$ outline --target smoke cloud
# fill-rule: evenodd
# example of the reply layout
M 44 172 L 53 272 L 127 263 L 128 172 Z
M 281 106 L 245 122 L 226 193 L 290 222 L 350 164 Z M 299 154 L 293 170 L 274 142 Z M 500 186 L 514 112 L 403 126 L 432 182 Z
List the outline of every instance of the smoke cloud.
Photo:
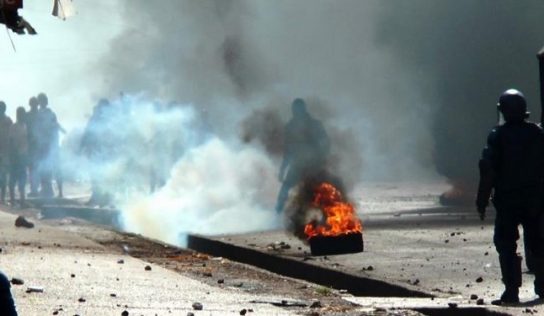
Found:
M 91 87 L 107 96 L 116 96 L 122 91 L 130 96 L 145 94 L 135 103 L 174 102 L 179 108 L 190 109 L 197 118 L 189 118 L 179 133 L 207 134 L 198 142 L 189 142 L 171 170 L 166 184 L 159 192 L 123 201 L 123 218 L 128 228 L 172 241 L 187 231 L 214 232 L 259 229 L 276 225 L 271 215 L 278 184 L 276 176 L 282 152 L 283 125 L 290 117 L 290 104 L 295 97 L 304 98 L 313 117 L 322 121 L 331 139 L 333 173 L 341 178 L 349 190 L 365 180 L 409 180 L 436 179 L 439 173 L 454 181 L 473 183 L 476 175 L 476 163 L 488 129 L 494 125 L 494 107 L 498 93 L 513 86 L 526 92 L 532 112 L 537 113 L 537 75 L 534 55 L 543 43 L 544 27 L 540 14 L 544 8 L 541 1 L 470 1 L 442 2 L 419 0 L 402 3 L 395 2 L 346 0 L 339 2 L 323 0 L 292 1 L 242 0 L 166 0 L 162 1 L 126 0 L 118 3 L 121 30 L 110 43 L 109 51 L 94 66 L 98 79 Z M 136 107 L 137 134 L 145 138 L 146 122 L 162 114 Z M 131 157 L 146 157 L 141 145 Z M 236 217 L 252 218 L 248 221 L 235 221 Z M 228 223 L 223 229 L 216 223 Z

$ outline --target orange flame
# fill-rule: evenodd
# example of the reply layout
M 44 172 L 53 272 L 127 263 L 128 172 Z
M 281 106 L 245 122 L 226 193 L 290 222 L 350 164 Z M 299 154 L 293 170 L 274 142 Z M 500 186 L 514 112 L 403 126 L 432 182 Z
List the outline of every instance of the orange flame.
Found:
M 362 226 L 361 222 L 356 216 L 354 207 L 343 199 L 342 194 L 338 189 L 331 184 L 324 182 L 319 185 L 315 191 L 312 206 L 321 209 L 326 217 L 326 224 L 323 225 L 313 222 L 308 223 L 305 227 L 304 231 L 308 239 L 318 235 L 325 236 L 335 236 L 352 233 L 362 232 Z

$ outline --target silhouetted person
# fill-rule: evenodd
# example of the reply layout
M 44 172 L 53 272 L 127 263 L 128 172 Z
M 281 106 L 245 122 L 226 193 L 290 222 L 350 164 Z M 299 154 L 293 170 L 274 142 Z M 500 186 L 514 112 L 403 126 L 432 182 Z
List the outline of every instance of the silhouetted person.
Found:
M 276 207 L 277 212 L 283 211 L 288 196 L 289 190 L 303 180 L 313 177 L 324 171 L 326 162 L 329 152 L 330 142 L 321 122 L 311 117 L 306 108 L 306 104 L 303 99 L 297 98 L 292 102 L 292 111 L 293 117 L 286 125 L 284 131 L 284 155 L 279 174 L 279 180 L 283 182 L 278 197 Z
M 17 316 L 17 312 L 11 291 L 11 286 L 10 282 L 6 276 L 0 270 L 0 315 L 7 316 Z
M 40 134 L 38 119 L 38 101 L 36 97 L 30 97 L 29 102 L 30 109 L 26 115 L 26 121 L 28 140 L 28 161 L 29 173 L 30 191 L 28 195 L 30 197 L 37 197 L 39 194 L 39 188 L 40 178 L 38 169 L 40 160 L 38 151 Z
M 109 145 L 109 141 L 113 134 L 111 130 L 113 127 L 111 123 L 111 116 L 112 107 L 110 103 L 107 99 L 101 99 L 93 109 L 93 113 L 88 122 L 81 141 L 80 149 L 82 153 L 86 155 L 93 165 L 90 171 L 92 193 L 91 197 L 87 204 L 90 205 L 97 205 L 104 206 L 110 203 L 111 197 L 104 187 L 104 181 L 103 166 L 112 159 L 112 149 Z
M 23 107 L 18 107 L 16 113 L 16 123 L 11 126 L 9 135 L 10 147 L 10 175 L 9 184 L 11 205 L 15 205 L 15 187 L 17 184 L 21 207 L 24 207 L 25 201 L 26 170 L 28 155 L 28 141 L 27 128 L 25 122 L 25 116 L 26 112 Z
M 522 93 L 513 89 L 504 92 L 499 99 L 499 109 L 504 118 L 505 123 L 494 128 L 490 133 L 479 164 L 480 170 L 480 180 L 476 202 L 478 211 L 483 221 L 490 196 L 493 190 L 493 201 L 497 213 L 495 222 L 494 241 L 499 256 L 502 278 L 505 289 L 499 300 L 493 301 L 493 304 L 514 303 L 519 303 L 519 288 L 522 282 L 521 269 L 521 259 L 517 254 L 517 241 L 519 237 L 518 225 L 523 225 L 525 242 L 530 249 L 533 257 L 535 278 L 534 285 L 535 293 L 544 299 L 544 213 L 543 209 L 544 133 L 539 126 L 526 120 L 528 116 L 526 101 Z
M 52 184 L 53 176 L 55 174 L 59 191 L 59 195 L 62 196 L 62 177 L 60 173 L 59 162 L 59 131 L 63 131 L 58 122 L 55 114 L 48 106 L 48 98 L 44 93 L 40 93 L 37 98 L 40 107 L 38 113 L 38 129 L 40 133 L 38 141 L 38 154 L 40 161 L 41 190 L 40 194 L 44 197 L 49 198 L 54 196 Z
M 0 199 L 1 203 L 5 203 L 6 190 L 7 186 L 7 179 L 9 171 L 9 132 L 12 124 L 12 120 L 6 115 L 6 104 L 2 101 L 0 101 Z

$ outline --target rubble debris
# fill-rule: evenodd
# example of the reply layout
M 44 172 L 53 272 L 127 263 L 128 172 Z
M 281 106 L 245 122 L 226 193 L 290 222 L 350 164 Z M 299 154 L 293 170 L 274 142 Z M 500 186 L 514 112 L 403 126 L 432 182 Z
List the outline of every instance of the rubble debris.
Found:
M 253 300 L 249 303 L 256 304 L 270 304 L 274 306 L 283 307 L 306 307 L 309 305 L 305 303 L 300 301 L 295 301 L 283 300 L 279 301 L 275 300 Z
M 27 288 L 26 293 L 42 293 L 44 292 L 44 288 L 42 287 L 35 286 L 31 286 Z
M 224 279 L 220 279 L 216 282 L 219 284 L 224 284 Z
M 125 310 L 121 313 L 121 316 L 129 316 L 129 312 Z
M 117 264 L 124 264 L 124 260 L 123 259 L 119 259 L 117 262 Z
M 81 298 L 78 299 L 78 302 L 82 303 L 86 302 L 86 299 L 85 299 L 81 297 Z
M 484 305 L 484 299 L 483 298 L 479 298 L 476 303 L 478 305 Z
M 367 266 L 369 267 L 364 267 L 363 266 L 362 271 L 373 271 L 374 269 L 375 268 L 371 265 Z
M 448 305 L 450 308 L 457 308 L 458 306 L 458 304 L 453 302 L 449 302 Z
M 247 311 L 246 309 L 243 309 L 238 313 L 243 316 L 244 315 L 246 315 Z
M 71 274 L 71 276 L 70 274 L 71 278 L 75 278 L 75 274 Z
M 268 244 L 267 247 L 268 250 L 272 250 L 277 251 L 291 249 L 291 246 L 283 241 L 276 241 L 276 242 Z
M 471 300 L 477 300 L 478 299 L 478 295 L 474 294 L 473 293 L 470 297 Z
M 478 283 L 479 283 L 483 282 L 483 278 L 482 277 L 478 277 L 475 281 Z
M 22 279 L 18 278 L 12 278 L 11 280 L 11 284 L 16 285 L 23 285 L 24 283 L 24 281 Z
M 310 306 L 310 308 L 321 308 L 322 306 L 321 302 L 318 300 L 316 300 L 312 302 Z
M 201 303 L 197 302 L 196 302 L 192 304 L 192 308 L 195 310 L 203 310 L 203 305 Z
M 30 228 L 34 228 L 34 224 L 26 219 L 26 218 L 22 216 L 18 216 L 15 221 L 15 226 L 18 227 Z
M 195 314 L 191 312 L 189 312 L 188 311 L 187 316 L 195 316 Z
M 110 297 L 116 297 L 118 296 L 114 293 L 112 293 L 111 292 Z
M 152 270 L 151 266 L 147 265 L 147 267 L 146 265 L 144 269 L 146 270 L 144 271 L 151 271 Z

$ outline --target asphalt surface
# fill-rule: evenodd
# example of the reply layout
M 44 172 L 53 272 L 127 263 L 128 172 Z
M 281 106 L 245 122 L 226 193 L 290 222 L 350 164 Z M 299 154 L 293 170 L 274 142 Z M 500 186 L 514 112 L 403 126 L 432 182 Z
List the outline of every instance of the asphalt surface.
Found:
M 16 216 L 0 211 L 0 268 L 11 278 L 19 278 L 24 281 L 24 285 L 13 285 L 12 289 L 20 315 L 121 315 L 125 310 L 131 315 L 187 315 L 190 311 L 197 315 L 240 315 L 241 310 L 252 311 L 250 315 L 290 315 L 294 313 L 270 304 L 252 303 L 252 301 L 270 301 L 287 298 L 262 295 L 251 295 L 235 289 L 213 287 L 160 266 L 143 261 L 121 253 L 115 253 L 97 243 L 78 235 L 77 231 L 71 232 L 69 226 L 62 229 L 35 221 L 36 227 L 31 229 L 16 228 L 14 224 Z M 29 288 L 43 289 L 42 293 L 36 292 L 26 293 Z M 193 303 L 202 303 L 202 311 L 195 310 Z M 108 232 L 97 228 L 96 234 L 108 234 Z
M 249 315 L 288 315 L 292 314 L 349 315 L 417 315 L 419 311 L 432 315 L 482 315 L 482 307 L 502 315 L 544 314 L 543 301 L 536 301 L 532 286 L 533 275 L 524 273 L 521 294 L 522 304 L 512 307 L 495 307 L 488 304 L 502 292 L 497 256 L 492 244 L 493 209 L 484 223 L 480 221 L 472 207 L 443 207 L 438 204 L 438 195 L 448 187 L 444 184 L 374 183 L 358 187 L 352 196 L 364 227 L 365 252 L 332 256 L 311 256 L 309 246 L 285 230 L 223 236 L 208 236 L 204 238 L 275 257 L 381 282 L 427 294 L 435 298 L 392 297 L 388 295 L 368 295 L 361 297 L 332 289 L 260 272 L 253 268 L 210 257 L 186 254 L 160 245 L 141 244 L 141 249 L 129 250 L 121 242 L 111 247 L 112 231 L 94 225 L 83 230 L 70 219 L 60 219 L 52 226 L 45 220 L 31 219 L 37 224 L 34 229 L 14 228 L 15 216 L 0 212 L 0 268 L 11 277 L 22 278 L 26 284 L 12 286 L 21 315 L 119 315 L 126 310 L 132 315 L 200 315 L 239 315 L 244 308 Z M 295 303 L 302 298 L 315 299 L 316 292 L 324 298 L 331 297 L 324 307 L 316 309 L 297 309 L 273 306 L 271 302 Z M 29 287 L 43 288 L 43 293 L 25 293 Z M 203 311 L 196 311 L 192 305 L 197 302 L 203 305 Z M 216 277 L 227 278 L 224 285 L 218 286 Z M 341 303 L 333 296 L 346 295 Z M 137 242 L 145 240 L 137 236 L 129 236 Z M 151 255 L 143 249 L 155 247 Z M 197 258 L 201 261 L 187 262 L 187 258 Z M 483 300 L 483 305 L 477 303 L 476 297 Z M 252 286 L 238 286 L 235 282 Z M 524 249 L 521 241 L 518 249 Z M 230 272 L 224 272 L 228 265 Z
M 497 255 L 492 243 L 494 211 L 490 208 L 487 218 L 482 223 L 473 207 L 443 207 L 438 204 L 438 195 L 444 191 L 444 186 L 431 184 L 376 184 L 360 187 L 354 195 L 359 215 L 363 219 L 365 251 L 361 253 L 318 257 L 311 256 L 309 246 L 286 231 L 259 232 L 247 234 L 210 237 L 214 240 L 268 254 L 273 254 L 280 257 L 354 275 L 383 281 L 403 287 L 415 289 L 444 299 L 442 307 L 448 302 L 461 306 L 477 306 L 514 315 L 544 314 L 544 305 L 533 292 L 533 279 L 524 266 L 523 285 L 520 291 L 521 304 L 515 307 L 494 307 L 489 303 L 498 297 L 503 289 Z M 412 308 L 415 303 L 404 299 L 395 300 L 378 298 L 359 299 L 361 306 Z M 523 254 L 523 242 L 519 241 L 518 251 Z M 483 305 L 477 305 L 477 299 L 483 299 Z M 282 244 L 289 247 L 276 246 Z

